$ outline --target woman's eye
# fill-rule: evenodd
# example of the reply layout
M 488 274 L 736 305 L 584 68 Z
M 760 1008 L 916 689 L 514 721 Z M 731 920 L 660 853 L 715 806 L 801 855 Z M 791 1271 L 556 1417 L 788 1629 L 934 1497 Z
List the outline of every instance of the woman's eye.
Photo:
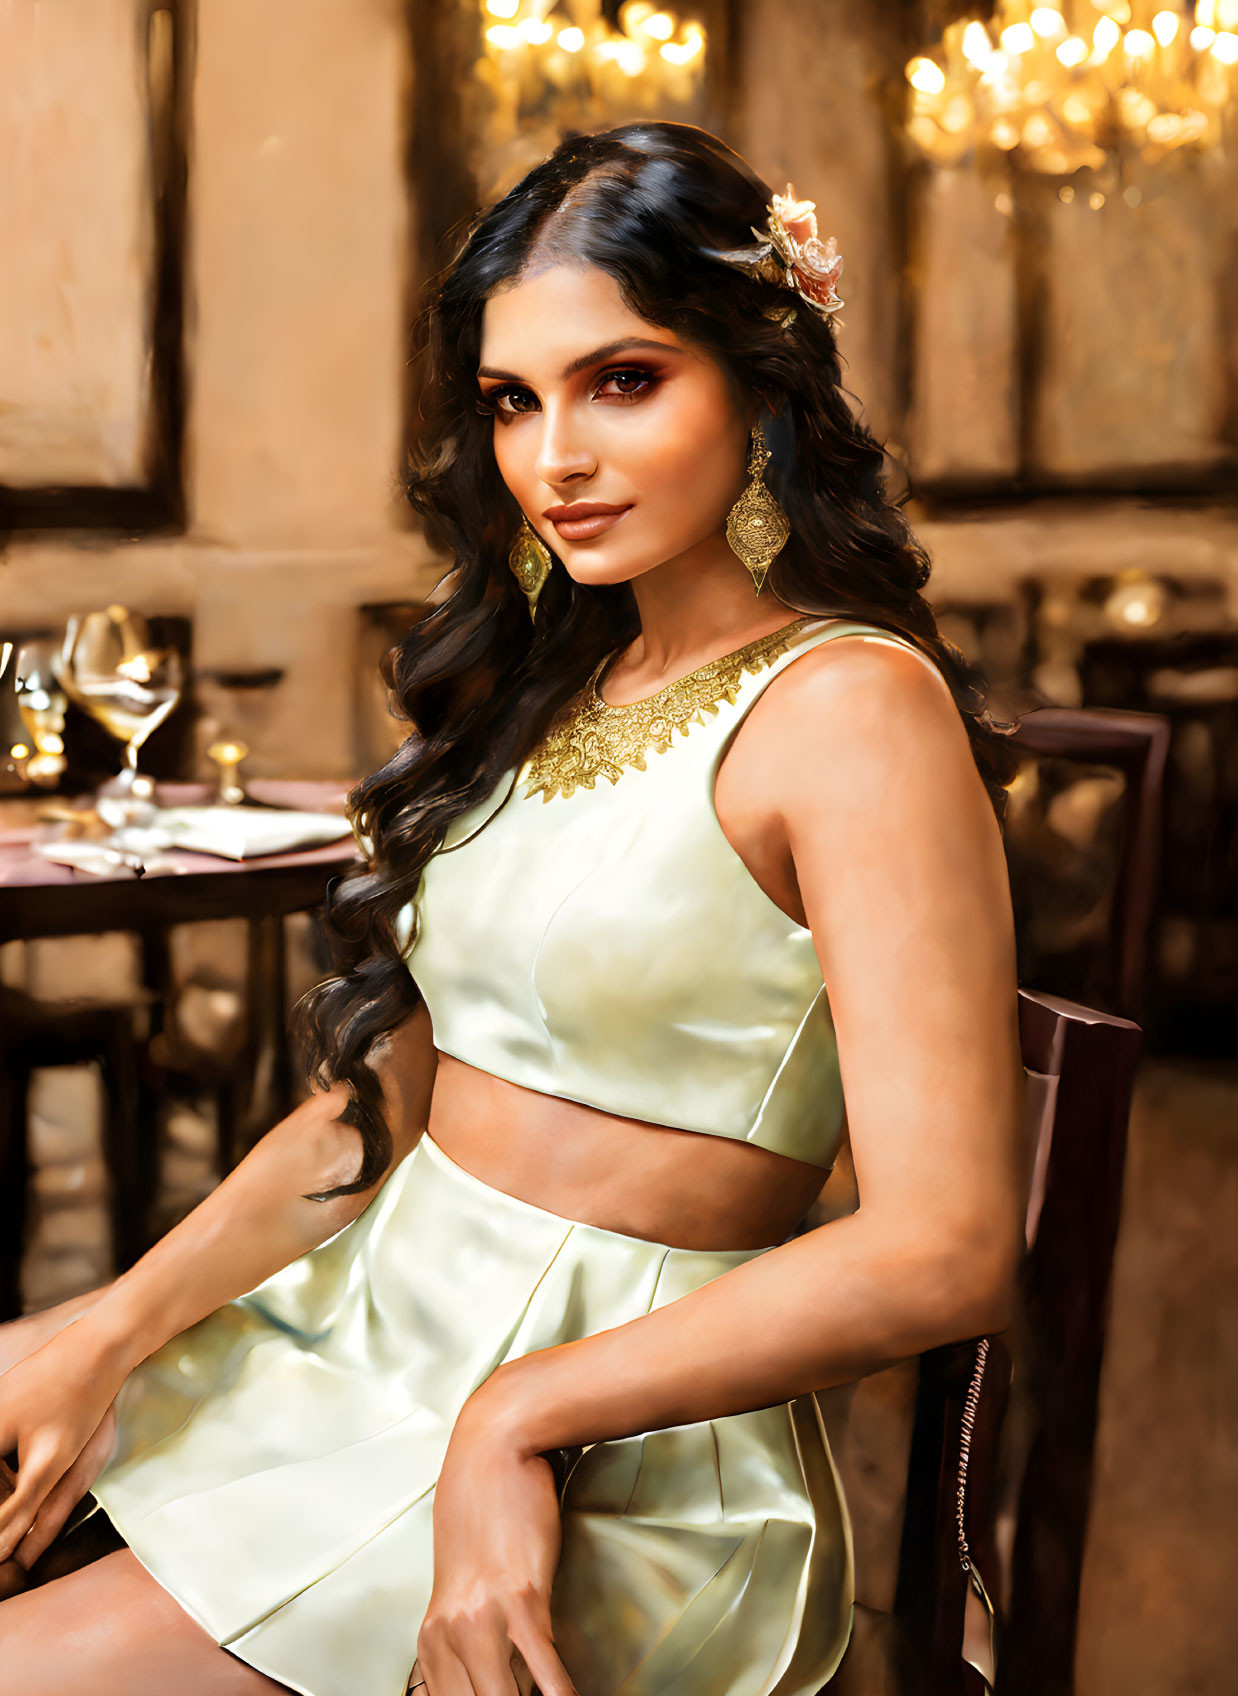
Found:
M 485 393 L 478 405 L 478 410 L 487 413 L 496 413 L 502 416 L 509 416 L 516 412 L 521 412 L 525 408 L 518 406 L 510 407 L 501 403 L 514 398 L 517 402 L 523 397 L 530 397 L 531 391 L 521 388 L 509 387 L 501 389 L 494 389 Z
M 602 386 L 614 382 L 622 384 L 634 379 L 641 386 L 637 388 L 620 387 L 618 394 L 625 396 L 634 396 L 644 392 L 645 388 L 651 386 L 653 380 L 649 372 L 639 368 L 624 368 L 607 373 L 602 380 Z
M 635 399 L 654 386 L 655 379 L 651 373 L 640 368 L 618 368 L 605 373 L 601 378 L 596 392 L 604 398 Z M 503 417 L 524 415 L 536 408 L 536 396 L 527 388 L 510 385 L 508 387 L 490 390 L 484 393 L 478 404 L 478 411 Z M 620 385 L 607 395 L 606 390 L 611 383 Z

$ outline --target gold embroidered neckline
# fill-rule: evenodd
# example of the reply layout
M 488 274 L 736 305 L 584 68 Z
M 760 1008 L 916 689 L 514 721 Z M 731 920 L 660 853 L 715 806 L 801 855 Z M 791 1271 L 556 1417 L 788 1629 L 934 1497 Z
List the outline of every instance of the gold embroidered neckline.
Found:
M 578 787 L 592 789 L 599 775 L 616 784 L 625 768 L 646 769 L 646 753 L 669 751 L 675 732 L 687 735 L 692 722 L 704 722 L 703 714 L 716 714 L 723 701 L 735 703 L 743 674 L 760 672 L 789 647 L 798 631 L 818 615 L 802 615 L 794 621 L 694 670 L 646 698 L 629 703 L 608 704 L 597 693 L 598 680 L 614 655 L 605 655 L 582 690 L 565 705 L 526 764 L 524 794 L 529 798 L 541 792 L 544 802 L 559 794 L 569 798 Z

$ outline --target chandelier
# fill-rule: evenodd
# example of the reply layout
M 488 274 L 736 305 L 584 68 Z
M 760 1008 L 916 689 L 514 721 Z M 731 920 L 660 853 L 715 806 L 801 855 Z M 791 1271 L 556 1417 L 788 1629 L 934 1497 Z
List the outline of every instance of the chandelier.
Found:
M 1238 60 L 1238 0 L 1199 0 L 1195 6 L 1121 0 L 1067 0 L 1031 6 L 1019 0 L 998 0 L 990 21 L 960 19 L 945 28 L 940 43 L 909 61 L 904 72 L 911 91 L 906 133 L 922 154 L 941 164 L 953 164 L 976 148 L 995 147 L 1036 172 L 1064 176 L 1082 168 L 1095 170 L 1135 152 L 1151 164 L 1176 149 L 1216 147 L 1222 140 L 1225 114 L 1233 111 Z
M 701 123 L 707 36 L 701 24 L 645 0 L 628 0 L 617 8 L 600 0 L 480 0 L 482 49 L 469 94 L 475 119 L 468 144 L 474 173 L 487 194 L 500 193 L 556 145 L 563 134 L 646 117 L 670 117 Z
M 618 28 L 604 17 L 600 0 L 483 0 L 485 53 L 499 78 L 515 84 L 535 76 L 551 89 L 604 101 L 608 93 L 631 96 L 637 82 L 645 102 L 656 104 L 660 97 L 681 100 L 691 95 L 703 64 L 706 34 L 698 22 L 681 20 L 675 13 L 644 0 L 629 0 L 618 8 Z

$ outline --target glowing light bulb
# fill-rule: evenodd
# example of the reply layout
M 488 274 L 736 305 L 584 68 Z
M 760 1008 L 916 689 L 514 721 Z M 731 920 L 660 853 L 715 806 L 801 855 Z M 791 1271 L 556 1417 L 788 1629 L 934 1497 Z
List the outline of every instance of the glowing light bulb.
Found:
M 486 0 L 486 10 L 494 17 L 501 20 L 509 20 L 515 17 L 519 9 L 520 0 Z
M 1152 21 L 1152 30 L 1158 43 L 1163 47 L 1167 47 L 1175 39 L 1178 32 L 1180 19 L 1176 13 L 1169 11 L 1161 11 L 1156 14 Z
M 1102 60 L 1110 54 L 1121 38 L 1121 30 L 1118 24 L 1113 18 L 1106 16 L 1099 20 L 1093 32 L 1093 54 Z
M 553 32 L 553 26 L 546 21 L 533 18 L 523 19 L 515 28 L 518 34 L 522 40 L 533 45 L 541 45 L 550 39 Z
M 1123 39 L 1123 47 L 1127 56 L 1134 59 L 1142 59 L 1152 56 L 1155 51 L 1155 40 L 1150 33 L 1142 29 L 1132 29 L 1127 31 Z
M 624 75 L 630 77 L 639 76 L 644 70 L 647 62 L 646 55 L 639 43 L 628 39 L 617 43 L 614 55 L 615 62 Z
M 1030 25 L 1026 23 L 1016 23 L 1002 30 L 1000 38 L 1002 48 L 1009 54 L 1021 54 L 1031 50 L 1035 44 L 1035 35 Z
M 1238 33 L 1223 31 L 1217 33 L 1210 47 L 1210 52 L 1221 63 L 1228 66 L 1238 63 Z
M 583 49 L 585 42 L 584 30 L 571 26 L 561 30 L 557 37 L 557 43 L 566 53 L 577 53 Z
M 1215 39 L 1215 32 L 1210 27 L 1196 27 L 1190 32 L 1189 43 L 1193 50 L 1201 53 L 1207 51 Z
M 968 23 L 964 31 L 961 44 L 963 54 L 975 68 L 982 70 L 986 68 L 994 53 L 994 48 L 983 23 L 976 19 Z
M 1035 34 L 1043 38 L 1049 38 L 1066 32 L 1066 25 L 1061 13 L 1052 7 L 1040 6 L 1033 9 L 1030 19 L 1031 27 Z
M 906 68 L 907 81 L 920 92 L 931 94 L 939 93 L 945 86 L 945 75 L 941 68 L 931 59 L 919 57 L 910 61 Z
M 657 7 L 648 0 L 628 0 L 620 9 L 620 22 L 623 29 L 630 35 L 657 11 Z
M 1088 126 L 1093 118 L 1093 109 L 1086 99 L 1075 92 L 1066 96 L 1062 103 L 1062 113 L 1069 123 L 1081 128 Z
M 1056 57 L 1066 68 L 1073 68 L 1082 63 L 1087 56 L 1089 50 L 1085 41 L 1077 36 L 1071 36 L 1065 41 L 1059 44 L 1056 49 Z
M 486 39 L 492 46 L 501 51 L 511 51 L 523 45 L 521 34 L 517 28 L 504 24 L 496 24 L 488 27 L 485 33 Z
M 645 19 L 642 27 L 646 33 L 660 42 L 665 42 L 670 40 L 674 33 L 675 25 L 674 19 L 667 12 L 657 12 Z
M 665 42 L 659 50 L 660 56 L 672 64 L 684 65 L 689 63 L 700 54 L 704 45 L 704 34 L 699 26 L 691 25 L 685 33 L 685 39 L 683 43 Z

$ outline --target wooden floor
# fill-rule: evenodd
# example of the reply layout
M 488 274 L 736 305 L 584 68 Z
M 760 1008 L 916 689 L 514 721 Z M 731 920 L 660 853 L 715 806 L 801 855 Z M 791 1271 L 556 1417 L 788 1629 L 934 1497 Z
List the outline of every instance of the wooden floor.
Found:
M 1098 1436 L 1098 1466 L 1084 1573 L 1076 1680 L 1079 1696 L 1225 1696 L 1238 1690 L 1238 1261 L 1238 1064 L 1149 1058 L 1142 1063 L 1133 1114 Z

